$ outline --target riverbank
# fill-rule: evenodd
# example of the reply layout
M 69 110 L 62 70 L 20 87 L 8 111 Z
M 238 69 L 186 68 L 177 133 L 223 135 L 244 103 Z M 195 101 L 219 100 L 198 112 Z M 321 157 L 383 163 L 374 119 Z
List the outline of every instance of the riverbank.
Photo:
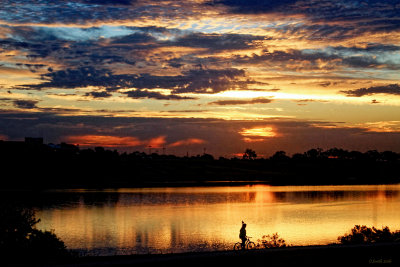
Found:
M 213 182 L 217 184 L 222 183 L 238 182 L 257 183 L 261 182 L 273 185 L 321 185 L 362 184 L 392 184 L 399 183 L 400 154 L 388 151 L 383 152 L 371 151 L 365 153 L 344 151 L 335 149 L 324 151 L 315 149 L 289 157 L 282 151 L 269 158 L 242 157 L 229 159 L 221 157 L 216 159 L 211 155 L 206 154 L 188 157 L 179 157 L 171 155 L 148 154 L 137 152 L 129 154 L 106 150 L 99 147 L 94 150 L 86 149 L 82 150 L 77 147 L 65 146 L 59 150 L 45 145 L 33 146 L 23 143 L 16 146 L 13 142 L 0 142 L 0 156 L 4 173 L 12 173 L 12 178 L 2 180 L 2 189 L 17 190 L 34 190 L 78 188 L 90 189 L 164 186 L 168 184 L 172 186 L 185 185 L 206 185 Z
M 49 264 L 45 266 L 63 266 L 67 267 L 72 266 L 90 267 L 103 266 L 189 266 L 208 266 L 206 265 L 221 266 L 350 266 L 361 266 L 398 265 L 400 261 L 399 253 L 400 249 L 400 243 L 385 243 L 381 244 L 355 245 L 340 245 L 308 246 L 266 249 L 240 252 L 226 251 L 172 254 L 143 255 L 83 257 L 67 262 L 56 264 Z

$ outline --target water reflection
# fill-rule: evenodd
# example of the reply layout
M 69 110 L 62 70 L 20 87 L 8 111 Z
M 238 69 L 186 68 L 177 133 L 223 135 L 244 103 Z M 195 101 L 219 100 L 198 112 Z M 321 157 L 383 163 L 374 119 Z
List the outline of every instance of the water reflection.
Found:
M 237 241 L 242 219 L 248 224 L 248 234 L 256 240 L 266 234 L 277 232 L 290 244 L 296 245 L 332 243 L 336 241 L 337 236 L 342 235 L 356 224 L 380 227 L 387 225 L 392 229 L 400 229 L 400 216 L 398 212 L 400 205 L 400 185 L 370 186 L 318 186 L 294 187 L 290 186 L 274 187 L 263 185 L 254 186 L 158 188 L 105 190 L 64 190 L 47 192 L 35 197 L 34 205 L 41 220 L 40 229 L 53 229 L 66 243 L 70 249 L 84 249 L 96 254 L 152 253 L 218 249 L 230 249 L 233 243 Z

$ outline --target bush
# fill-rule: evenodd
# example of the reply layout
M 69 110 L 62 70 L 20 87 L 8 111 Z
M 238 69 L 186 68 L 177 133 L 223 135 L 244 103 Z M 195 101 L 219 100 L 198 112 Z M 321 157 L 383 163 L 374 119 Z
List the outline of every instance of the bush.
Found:
M 55 235 L 53 231 L 44 231 L 38 230 L 35 226 L 40 220 L 35 218 L 35 214 L 32 210 L 9 205 L 4 205 L 0 207 L 0 253 L 4 257 L 18 261 L 28 261 L 53 259 L 70 256 L 69 254 L 63 241 L 62 241 Z
M 350 234 L 346 234 L 338 237 L 338 241 L 342 244 L 361 244 L 372 243 L 395 242 L 400 242 L 400 231 L 392 232 L 390 230 L 387 226 L 382 228 L 382 230 L 378 229 L 374 227 L 370 228 L 366 226 L 355 225 Z
M 259 241 L 264 248 L 272 248 L 283 247 L 287 247 L 286 241 L 283 239 L 279 237 L 278 233 L 274 233 L 271 237 L 271 235 L 265 235 L 261 238 L 263 239 Z

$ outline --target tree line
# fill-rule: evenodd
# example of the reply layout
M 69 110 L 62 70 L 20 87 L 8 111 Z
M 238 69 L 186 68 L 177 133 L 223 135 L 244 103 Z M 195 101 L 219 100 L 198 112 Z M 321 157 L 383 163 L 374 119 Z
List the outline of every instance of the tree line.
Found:
M 137 151 L 129 153 L 99 147 L 82 149 L 76 146 L 63 143 L 56 146 L 25 142 L 0 142 L 0 163 L 3 173 L 7 173 L 1 181 L 3 188 L 23 187 L 29 189 L 33 188 L 76 187 L 108 187 L 153 186 L 165 183 L 186 184 L 206 183 L 208 181 L 232 181 L 259 182 L 284 185 L 295 184 L 366 184 L 399 183 L 400 154 L 392 151 L 385 151 L 381 152 L 374 150 L 363 152 L 334 148 L 326 150 L 316 148 L 289 156 L 285 151 L 278 151 L 266 158 L 258 157 L 257 152 L 249 148 L 244 151 L 242 155 L 229 158 L 223 157 L 215 158 L 211 155 L 206 153 L 193 156 L 180 156 L 141 152 Z

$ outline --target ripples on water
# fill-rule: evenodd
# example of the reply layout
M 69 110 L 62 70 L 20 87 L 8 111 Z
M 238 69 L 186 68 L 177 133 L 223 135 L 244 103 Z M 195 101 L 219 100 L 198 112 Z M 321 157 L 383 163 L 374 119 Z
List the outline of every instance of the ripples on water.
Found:
M 338 236 L 347 232 L 356 224 L 380 227 L 388 225 L 392 230 L 400 229 L 400 185 L 342 186 L 284 186 L 274 187 L 266 185 L 244 186 L 194 187 L 97 190 L 63 190 L 46 192 L 32 197 L 30 203 L 37 211 L 37 216 L 42 220 L 38 227 L 42 229 L 54 229 L 56 234 L 63 240 L 69 248 L 91 255 L 101 255 L 162 253 L 230 249 L 237 240 L 242 219 L 248 224 L 247 234 L 256 241 L 264 235 L 276 232 L 290 244 L 295 245 L 326 244 L 336 242 Z

